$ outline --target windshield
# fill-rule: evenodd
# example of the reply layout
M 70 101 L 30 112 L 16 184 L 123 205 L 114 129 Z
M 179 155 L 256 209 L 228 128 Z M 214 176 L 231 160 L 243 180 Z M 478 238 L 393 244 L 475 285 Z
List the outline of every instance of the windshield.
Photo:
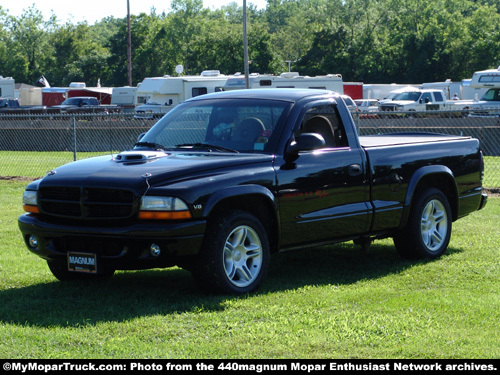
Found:
M 258 152 L 273 153 L 280 133 L 277 129 L 284 121 L 285 114 L 292 103 L 280 101 L 259 100 L 251 99 L 222 99 L 217 100 L 206 100 L 183 103 L 175 108 L 166 115 L 136 144 L 136 148 L 153 148 L 166 150 L 189 149 L 204 151 L 237 152 Z
M 395 101 L 402 100 L 413 101 L 417 101 L 420 97 L 421 93 L 419 92 L 404 92 L 397 95 L 392 99 Z
M 486 101 L 500 101 L 500 89 L 489 89 L 484 95 L 481 99 L 481 100 Z
M 69 98 L 65 100 L 60 104 L 65 105 L 79 105 L 81 99 L 77 98 Z

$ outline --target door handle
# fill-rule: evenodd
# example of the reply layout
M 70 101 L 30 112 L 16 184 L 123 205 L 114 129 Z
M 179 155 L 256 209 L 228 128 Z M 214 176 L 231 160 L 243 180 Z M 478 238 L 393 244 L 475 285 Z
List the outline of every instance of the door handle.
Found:
M 349 167 L 349 175 L 352 176 L 358 176 L 362 174 L 362 172 L 363 172 L 360 164 L 351 164 Z

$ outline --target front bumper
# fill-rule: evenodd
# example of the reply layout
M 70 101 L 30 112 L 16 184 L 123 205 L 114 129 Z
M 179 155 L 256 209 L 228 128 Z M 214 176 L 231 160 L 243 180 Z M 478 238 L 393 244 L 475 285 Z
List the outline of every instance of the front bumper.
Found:
M 478 210 L 479 210 L 483 209 L 486 205 L 488 198 L 487 194 L 483 193 L 482 192 L 480 205 Z
M 56 224 L 44 221 L 32 214 L 22 214 L 17 221 L 26 245 L 31 252 L 47 260 L 53 260 L 66 261 L 69 252 L 88 253 L 95 254 L 100 264 L 104 265 L 108 268 L 127 270 L 170 267 L 177 264 L 179 258 L 196 255 L 201 249 L 206 227 L 205 220 L 178 222 L 152 222 L 136 223 L 125 226 L 106 227 Z M 159 254 L 151 251 L 152 245 L 161 249 Z M 30 241 L 31 236 L 36 237 L 36 242 Z

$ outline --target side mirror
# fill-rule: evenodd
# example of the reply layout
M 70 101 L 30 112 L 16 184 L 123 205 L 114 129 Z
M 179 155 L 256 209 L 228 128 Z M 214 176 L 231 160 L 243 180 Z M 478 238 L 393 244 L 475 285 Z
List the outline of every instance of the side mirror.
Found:
M 140 134 L 139 135 L 137 138 L 137 142 L 138 142 L 143 138 L 146 133 L 145 132 Z
M 311 151 L 325 147 L 325 142 L 324 138 L 320 134 L 314 133 L 302 133 L 295 138 L 287 147 L 287 154 L 297 156 L 299 152 L 304 151 Z

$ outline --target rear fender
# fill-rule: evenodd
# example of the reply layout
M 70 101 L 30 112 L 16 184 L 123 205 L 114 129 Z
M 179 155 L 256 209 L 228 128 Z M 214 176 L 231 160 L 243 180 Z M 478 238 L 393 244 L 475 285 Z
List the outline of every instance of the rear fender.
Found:
M 448 167 L 441 165 L 432 165 L 420 168 L 414 173 L 408 185 L 404 204 L 403 213 L 400 225 L 400 229 L 405 227 L 406 225 L 414 198 L 418 191 L 425 186 L 431 186 L 442 190 L 448 199 L 451 207 L 453 220 L 457 219 L 458 207 L 458 188 L 452 171 Z

